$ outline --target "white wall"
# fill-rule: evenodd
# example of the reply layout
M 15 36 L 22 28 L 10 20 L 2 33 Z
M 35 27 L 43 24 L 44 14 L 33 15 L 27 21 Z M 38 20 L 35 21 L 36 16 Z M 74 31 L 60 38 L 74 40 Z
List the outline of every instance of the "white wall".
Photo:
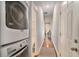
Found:
M 44 21 L 45 19 L 44 23 L 45 21 L 45 29 L 46 33 L 50 31 L 48 30 L 51 30 L 51 24 L 53 16 L 45 16 Z
M 37 41 L 37 46 L 36 51 L 38 51 L 39 52 L 41 48 L 44 41 L 44 36 L 45 38 L 44 31 L 45 33 L 44 28 L 44 21 L 43 10 L 39 7 L 37 11 L 37 18 L 36 23 L 37 21 L 36 25 L 37 23 L 36 28 L 37 26 L 37 39 L 36 43 Z
M 59 47 L 58 49 L 59 45 L 59 41 L 60 43 L 59 36 L 59 27 L 60 15 L 60 5 L 58 4 L 56 4 L 54 8 L 53 16 L 51 29 L 51 35 L 52 41 L 54 44 L 55 48 L 58 54 Z
M 51 23 L 51 21 L 53 17 L 51 16 L 45 16 L 45 23 Z
M 29 45 L 28 49 L 29 57 L 33 56 L 32 55 L 32 45 L 31 47 L 32 43 L 31 39 L 32 40 L 31 38 L 32 30 L 31 28 L 33 27 L 31 26 L 32 24 L 32 2 L 29 2 L 29 11 L 28 15 L 29 13 L 28 19 L 29 17 L 29 42 L 28 47 Z
M 1 21 L 1 1 L 0 3 L 0 23 Z M 1 38 L 1 22 L 0 24 L 0 38 Z M 0 45 L 0 57 L 1 55 L 1 44 Z M 1 39 L 0 39 L 0 43 L 1 43 Z
M 36 13 L 37 13 L 35 9 L 34 5 L 32 5 L 32 55 L 33 57 L 36 53 L 36 47 L 37 43 L 36 42 L 37 38 L 36 25 L 36 19 L 37 21 L 36 17 Z M 35 49 L 34 53 L 33 50 L 33 49 Z M 34 47 L 34 45 L 35 45 L 35 46 Z
M 34 9 L 34 7 L 32 7 L 32 47 L 35 42 L 36 38 L 36 13 Z

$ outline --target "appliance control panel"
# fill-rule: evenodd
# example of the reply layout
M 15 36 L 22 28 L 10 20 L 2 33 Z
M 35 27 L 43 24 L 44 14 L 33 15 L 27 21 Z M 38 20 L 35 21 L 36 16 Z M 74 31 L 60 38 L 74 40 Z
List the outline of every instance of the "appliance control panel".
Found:
M 12 55 L 24 47 L 28 45 L 26 40 L 24 40 L 19 42 L 6 46 L 1 48 L 1 56 L 6 57 L 7 57 Z

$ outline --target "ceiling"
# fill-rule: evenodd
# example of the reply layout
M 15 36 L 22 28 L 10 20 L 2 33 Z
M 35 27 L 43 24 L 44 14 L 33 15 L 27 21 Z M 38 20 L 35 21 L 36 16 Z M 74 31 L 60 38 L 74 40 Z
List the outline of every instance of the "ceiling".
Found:
M 45 15 L 46 16 L 52 16 L 53 14 L 54 5 L 57 3 L 60 3 L 57 1 L 36 1 L 32 2 L 38 7 L 39 6 L 42 8 Z

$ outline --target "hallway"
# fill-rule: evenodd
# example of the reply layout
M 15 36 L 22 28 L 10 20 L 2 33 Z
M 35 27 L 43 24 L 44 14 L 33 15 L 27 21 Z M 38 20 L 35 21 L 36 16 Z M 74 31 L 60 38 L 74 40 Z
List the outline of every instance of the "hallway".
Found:
M 38 57 L 56 57 L 57 56 L 56 53 L 54 46 L 50 39 L 46 38 L 46 40 L 44 40 L 44 42 L 39 55 Z

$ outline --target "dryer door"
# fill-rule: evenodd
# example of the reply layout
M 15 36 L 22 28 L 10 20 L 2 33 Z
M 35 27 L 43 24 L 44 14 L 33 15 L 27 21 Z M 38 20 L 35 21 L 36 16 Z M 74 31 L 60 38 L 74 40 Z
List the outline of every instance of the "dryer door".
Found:
M 27 26 L 25 25 L 27 25 L 26 21 L 27 23 L 26 18 L 27 20 L 26 13 L 26 7 L 22 4 L 19 2 L 6 2 L 6 17 L 7 15 L 6 20 L 6 24 L 8 28 L 17 29 L 27 29 Z

